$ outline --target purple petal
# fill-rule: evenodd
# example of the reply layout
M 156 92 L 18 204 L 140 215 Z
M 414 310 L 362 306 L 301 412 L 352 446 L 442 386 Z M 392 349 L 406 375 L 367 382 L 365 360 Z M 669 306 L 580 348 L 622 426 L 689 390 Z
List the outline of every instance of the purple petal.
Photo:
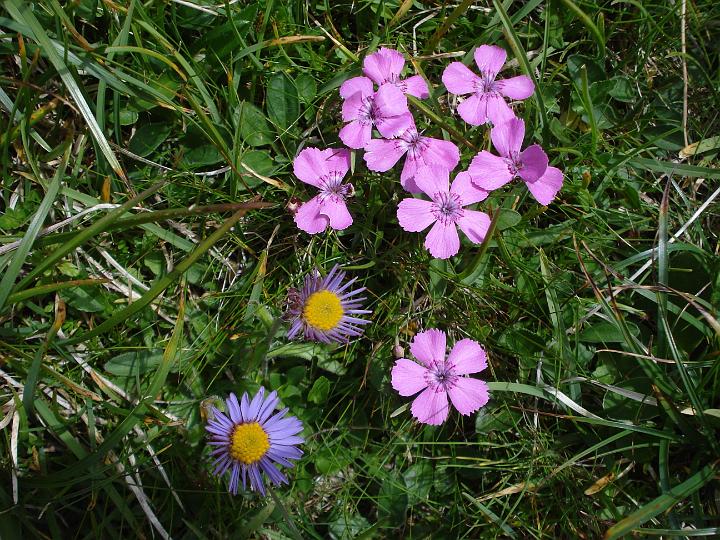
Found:
M 368 55 L 363 62 L 363 73 L 377 84 L 381 85 L 388 81 L 398 78 L 405 64 L 405 60 L 401 53 L 395 50 L 382 47 L 378 52 Z
M 407 148 L 403 146 L 402 141 L 396 140 L 375 139 L 370 141 L 365 148 L 364 159 L 370 171 L 385 172 L 391 169 L 407 151 Z
M 367 96 L 363 96 L 361 92 L 356 92 L 344 100 L 342 107 L 342 119 L 346 122 L 358 119 L 361 111 L 366 105 L 366 100 Z
M 487 151 L 483 150 L 474 157 L 468 169 L 471 176 L 472 180 L 476 187 L 489 191 L 496 189 L 506 184 L 511 181 L 513 177 L 504 158 L 494 155 Z
M 403 167 L 400 178 L 402 187 L 407 191 L 411 193 L 421 193 L 421 191 L 415 182 L 414 177 L 419 166 L 423 166 L 424 162 L 417 159 L 410 155 L 407 155 Z
M 397 217 L 400 225 L 406 232 L 420 232 L 436 221 L 434 214 L 432 213 L 433 203 L 425 200 L 410 198 L 406 198 L 399 203 L 397 211 Z
M 404 93 L 396 86 L 392 84 L 383 84 L 378 90 L 375 95 L 374 101 L 375 103 L 377 116 L 383 118 L 398 116 L 409 112 L 408 110 L 407 99 Z
M 520 155 L 520 160 L 523 166 L 518 170 L 518 175 L 527 182 L 533 182 L 540 178 L 545 172 L 548 166 L 548 157 L 539 145 L 535 144 L 525 149 Z
M 348 227 L 352 224 L 353 220 L 348 210 L 344 200 L 332 196 L 322 201 L 320 208 L 321 215 L 326 216 L 329 220 L 330 227 L 336 230 L 342 230 Z
M 523 75 L 501 80 L 495 82 L 494 88 L 506 97 L 516 100 L 523 100 L 531 96 L 534 91 L 534 85 L 531 79 L 524 75 Z
M 453 374 L 462 375 L 480 372 L 487 367 L 487 359 L 486 354 L 482 347 L 474 340 L 466 338 L 456 342 L 447 359 L 448 363 L 453 365 Z
M 301 205 L 293 218 L 298 228 L 310 234 L 316 234 L 325 231 L 328 224 L 328 219 L 320 213 L 321 204 L 318 197 L 316 196 Z
M 422 160 L 427 164 L 437 164 L 451 171 L 456 167 L 460 160 L 460 153 L 458 148 L 453 142 L 427 137 L 423 137 L 422 141 L 426 144 L 421 154 Z
M 449 189 L 449 172 L 446 168 L 439 165 L 423 165 L 415 172 L 414 180 L 419 189 L 427 195 L 432 198 L 438 193 L 448 193 Z
M 235 394 L 231 392 L 226 402 L 227 403 L 229 416 L 233 423 L 240 423 L 244 421 L 244 420 L 240 405 Z
M 372 124 L 364 124 L 358 121 L 352 121 L 344 126 L 339 133 L 339 136 L 343 143 L 350 148 L 357 149 L 361 149 L 371 140 L 372 132 Z
M 471 378 L 461 377 L 455 383 L 448 391 L 451 400 L 456 409 L 464 416 L 476 411 L 487 403 L 489 399 L 488 388 L 487 384 L 483 381 Z
M 435 363 L 444 361 L 446 354 L 446 335 L 443 331 L 432 328 L 416 334 L 410 346 L 411 353 L 419 360 L 429 367 Z
M 432 256 L 439 259 L 446 259 L 457 254 L 460 246 L 460 242 L 455 223 L 442 224 L 439 220 L 432 228 L 427 236 L 424 244 Z
M 447 392 L 429 387 L 419 395 L 414 401 L 411 407 L 411 411 L 414 417 L 420 422 L 432 425 L 440 425 L 448 418 L 449 408 L 447 397 Z
M 400 359 L 395 364 L 391 372 L 391 379 L 392 387 L 402 396 L 411 396 L 422 390 L 428 386 L 426 379 L 428 375 L 428 369 L 410 360 L 404 359 Z
M 487 94 L 483 93 L 475 93 L 458 105 L 458 113 L 463 120 L 469 124 L 477 126 L 485 124 L 488 120 L 487 113 Z
M 263 403 L 265 390 L 264 387 L 260 387 L 260 388 L 251 401 L 247 416 L 246 415 L 245 421 L 256 421 L 258 414 Z
M 375 123 L 380 134 L 384 137 L 388 138 L 395 137 L 414 126 L 414 121 L 411 113 L 407 112 L 398 116 L 389 116 L 376 118 Z
M 501 124 L 515 118 L 515 114 L 505 101 L 503 97 L 499 94 L 493 93 L 488 93 L 486 101 L 486 110 L 487 118 L 495 125 Z
M 457 222 L 458 227 L 462 230 L 471 241 L 478 244 L 483 242 L 488 232 L 491 223 L 491 219 L 488 214 L 478 211 L 463 209 L 463 215 Z
M 405 93 L 421 99 L 426 99 L 430 95 L 427 83 L 420 75 L 416 75 L 407 78 L 400 82 L 401 90 L 403 87 Z
M 517 118 L 512 118 L 509 121 L 494 125 L 491 131 L 491 138 L 494 146 L 501 156 L 508 157 L 512 155 L 516 155 L 520 152 L 525 133 L 525 129 L 524 120 Z
M 474 59 L 481 73 L 488 78 L 494 79 L 497 74 L 502 68 L 506 60 L 507 54 L 503 48 L 493 45 L 482 45 L 474 51 Z
M 546 170 L 544 175 L 534 182 L 525 182 L 528 188 L 535 199 L 542 205 L 548 205 L 555 197 L 563 185 L 563 175 L 561 171 L 555 167 L 549 166 Z
M 346 99 L 358 93 L 363 97 L 371 96 L 374 92 L 373 82 L 366 77 L 355 77 L 345 81 L 340 87 L 339 93 L 342 98 Z
M 462 95 L 476 92 L 476 82 L 481 79 L 466 66 L 460 62 L 455 61 L 449 64 L 445 69 L 442 75 L 442 82 L 450 93 L 458 95 Z
M 308 184 L 318 187 L 321 185 L 320 178 L 328 174 L 325 152 L 317 148 L 305 148 L 298 154 L 293 163 L 293 171 L 296 177 Z
M 488 197 L 489 193 L 487 190 L 477 187 L 472 181 L 472 177 L 469 172 L 464 171 L 457 174 L 450 188 L 450 192 L 456 194 L 460 197 L 462 206 L 467 206 L 484 200 Z

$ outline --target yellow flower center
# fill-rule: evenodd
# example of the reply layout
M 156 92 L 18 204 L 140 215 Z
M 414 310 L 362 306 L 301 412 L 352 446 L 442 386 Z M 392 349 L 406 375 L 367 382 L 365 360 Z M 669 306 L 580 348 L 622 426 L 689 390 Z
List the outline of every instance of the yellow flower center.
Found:
M 334 293 L 327 290 L 321 290 L 310 295 L 305 303 L 303 314 L 304 318 L 309 325 L 315 328 L 323 331 L 327 331 L 336 327 L 342 318 L 344 313 L 340 298 Z
M 261 426 L 256 422 L 240 424 L 236 426 L 231 437 L 230 454 L 232 458 L 247 465 L 253 464 L 261 459 L 270 447 L 268 436 Z

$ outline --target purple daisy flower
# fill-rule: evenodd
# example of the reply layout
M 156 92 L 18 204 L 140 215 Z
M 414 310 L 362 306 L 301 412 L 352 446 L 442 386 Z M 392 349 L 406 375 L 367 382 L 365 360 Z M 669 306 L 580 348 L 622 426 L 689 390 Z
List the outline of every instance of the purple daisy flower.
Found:
M 210 435 L 209 445 L 216 448 L 210 453 L 216 458 L 214 463 L 216 476 L 221 476 L 230 471 L 229 493 L 237 494 L 240 480 L 244 490 L 249 476 L 250 489 L 265 495 L 265 488 L 261 472 L 265 473 L 271 483 L 278 485 L 289 482 L 287 478 L 274 464 L 290 467 L 294 465 L 290 460 L 297 460 L 304 454 L 296 445 L 305 441 L 297 435 L 303 428 L 302 424 L 295 416 L 285 417 L 288 407 L 272 415 L 279 400 L 274 390 L 265 398 L 265 389 L 261 387 L 251 401 L 245 392 L 239 402 L 232 392 L 226 401 L 227 415 L 212 406 L 214 418 L 209 421 L 206 428 Z
M 361 309 L 361 302 L 366 298 L 355 296 L 364 291 L 365 287 L 350 290 L 357 277 L 342 285 L 346 272 L 338 271 L 339 266 L 335 265 L 326 277 L 322 277 L 317 269 L 305 278 L 304 286 L 300 290 L 292 288 L 288 294 L 289 307 L 287 314 L 292 321 L 291 327 L 288 333 L 288 338 L 292 339 L 302 330 L 305 339 L 327 343 L 336 342 L 347 342 L 349 338 L 362 335 L 363 330 L 360 326 L 372 322 L 355 316 L 369 314 L 373 311 Z

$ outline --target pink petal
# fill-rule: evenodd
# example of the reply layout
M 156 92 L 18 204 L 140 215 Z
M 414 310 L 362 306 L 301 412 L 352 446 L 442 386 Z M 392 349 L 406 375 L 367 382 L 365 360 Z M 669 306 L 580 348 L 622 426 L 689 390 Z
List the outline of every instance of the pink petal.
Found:
M 453 142 L 427 137 L 423 137 L 423 141 L 426 146 L 420 155 L 423 161 L 427 164 L 437 164 L 451 171 L 456 167 L 460 160 L 460 153 L 458 148 Z
M 501 94 L 491 93 L 487 95 L 487 109 L 486 107 L 487 118 L 495 125 L 503 123 L 515 118 L 515 114 L 507 104 Z
M 405 64 L 405 60 L 401 53 L 395 50 L 382 47 L 379 51 L 369 55 L 365 58 L 363 65 L 363 72 L 366 76 L 371 78 L 376 84 L 381 85 L 389 80 L 399 77 Z
M 457 254 L 460 247 L 460 242 L 455 223 L 444 224 L 439 221 L 437 221 L 428 234 L 424 244 L 432 256 L 439 259 L 446 259 Z
M 563 175 L 561 171 L 555 167 L 549 166 L 543 176 L 534 182 L 525 182 L 528 188 L 535 199 L 542 205 L 548 205 L 555 197 L 558 192 L 561 188 L 563 183 Z
M 444 390 L 428 387 L 414 400 L 411 409 L 412 414 L 419 422 L 434 425 L 440 425 L 447 419 L 449 412 L 449 406 L 447 398 L 447 394 Z
M 410 350 L 414 357 L 421 361 L 428 367 L 437 362 L 444 362 L 446 354 L 446 335 L 443 331 L 432 328 L 416 334 L 410 346 Z
M 466 66 L 460 62 L 451 62 L 445 69 L 442 75 L 442 82 L 450 93 L 458 95 L 462 95 L 476 92 L 476 82 L 481 79 Z
M 487 151 L 483 150 L 474 157 L 468 169 L 469 172 L 476 187 L 489 191 L 499 188 L 511 181 L 513 177 L 504 158 L 494 155 Z
M 414 181 L 420 190 L 432 198 L 437 193 L 447 193 L 449 190 L 449 174 L 448 170 L 440 165 L 421 165 L 417 170 L 414 177 Z
M 545 172 L 548 166 L 548 157 L 539 145 L 535 144 L 525 149 L 520 155 L 520 159 L 522 166 L 518 172 L 518 175 L 527 182 L 533 182 L 540 178 Z
M 363 157 L 367 165 L 368 169 L 372 171 L 383 172 L 390 170 L 399 160 L 404 155 L 407 150 L 399 140 L 373 139 L 365 146 L 365 152 Z
M 371 140 L 372 132 L 372 125 L 368 124 L 363 124 L 358 121 L 352 121 L 343 127 L 339 133 L 339 137 L 344 144 L 350 148 L 357 149 L 361 149 Z
M 420 99 L 426 99 L 430 95 L 427 83 L 420 75 L 416 75 L 407 78 L 401 81 L 401 86 L 406 94 L 412 95 Z
M 461 118 L 470 125 L 478 126 L 486 123 L 488 119 L 487 114 L 487 94 L 483 93 L 475 93 L 458 105 L 457 111 Z
M 322 201 L 320 208 L 320 214 L 328 218 L 330 226 L 336 230 L 342 230 L 350 226 L 353 222 L 352 216 L 351 216 L 343 199 L 332 196 Z
M 414 122 L 411 113 L 407 112 L 398 116 L 381 117 L 377 117 L 375 121 L 375 125 L 383 137 L 390 138 L 395 137 L 414 126 Z
M 328 224 L 328 219 L 320 214 L 320 203 L 318 197 L 314 197 L 301 205 L 294 217 L 296 225 L 302 230 L 310 234 L 316 234 L 324 231 Z
M 382 84 L 378 90 L 374 98 L 377 111 L 377 116 L 385 118 L 389 117 L 398 116 L 409 112 L 408 110 L 407 99 L 404 93 L 396 86 L 392 84 Z
M 531 79 L 524 75 L 514 77 L 497 81 L 496 81 L 494 86 L 496 90 L 505 96 L 515 100 L 523 100 L 531 96 L 534 91 L 534 85 Z
M 482 45 L 474 50 L 474 59 L 482 75 L 494 79 L 497 74 L 502 68 L 506 60 L 507 54 L 503 48 L 492 45 Z
M 342 107 L 342 119 L 346 122 L 354 120 L 358 118 L 360 111 L 365 106 L 365 100 L 367 96 L 363 96 L 361 92 L 356 92 L 344 100 Z
M 451 400 L 456 409 L 463 415 L 467 415 L 476 411 L 487 403 L 489 399 L 488 387 L 486 382 L 477 379 L 461 377 L 455 383 L 448 391 Z
M 465 171 L 457 174 L 450 188 L 451 193 L 457 194 L 461 200 L 462 206 L 467 206 L 484 200 L 488 197 L 489 192 L 476 186 L 472 181 L 472 177 L 469 172 Z
M 489 229 L 491 222 L 489 215 L 483 212 L 465 209 L 463 209 L 463 215 L 456 223 L 472 242 L 478 244 L 483 242 Z
M 395 364 L 391 372 L 391 383 L 393 388 L 402 396 L 410 396 L 415 394 L 428 386 L 426 379 L 428 372 L 427 368 L 407 359 L 399 359 Z
M 347 80 L 340 86 L 339 93 L 342 98 L 346 99 L 357 93 L 361 93 L 361 97 L 371 96 L 374 92 L 373 82 L 366 77 L 354 77 Z
M 487 359 L 486 354 L 482 347 L 474 340 L 466 338 L 456 342 L 447 359 L 447 362 L 453 365 L 453 372 L 458 375 L 462 375 L 476 373 L 484 370 L 487 366 Z
M 519 153 L 523 142 L 525 131 L 524 120 L 517 118 L 513 118 L 506 122 L 494 125 L 491 131 L 491 138 L 494 146 L 501 156 L 506 157 Z
M 328 171 L 338 173 L 341 177 L 345 175 L 350 168 L 350 151 L 345 148 L 337 148 L 333 149 L 331 148 L 323 151 L 326 159 L 326 164 Z
M 410 198 L 406 198 L 399 203 L 397 211 L 397 217 L 400 225 L 406 232 L 420 232 L 436 221 L 436 219 L 432 212 L 433 203 L 425 200 Z
M 421 166 L 425 163 L 407 154 L 404 164 L 400 179 L 402 187 L 407 191 L 411 193 L 421 193 L 420 189 L 415 182 L 414 177 L 419 166 Z
M 320 187 L 320 178 L 328 174 L 327 161 L 327 156 L 326 152 L 319 149 L 310 147 L 302 150 L 298 155 L 293 162 L 293 173 L 302 181 L 316 187 Z

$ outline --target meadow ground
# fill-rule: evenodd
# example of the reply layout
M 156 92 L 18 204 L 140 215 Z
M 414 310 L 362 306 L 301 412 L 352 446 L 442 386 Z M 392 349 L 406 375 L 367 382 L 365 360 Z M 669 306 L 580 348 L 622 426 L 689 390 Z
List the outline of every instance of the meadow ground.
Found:
M 3 0 L 0 15 L 0 171 L 3 213 L 0 217 L 0 479 L 1 538 L 520 538 L 717 537 L 720 533 L 719 213 L 720 4 L 710 1 L 561 0 L 428 2 L 391 0 L 257 2 L 58 0 Z M 303 148 L 341 148 L 341 83 L 362 73 L 364 59 L 386 46 L 406 56 L 405 76 L 419 74 L 431 85 L 429 98 L 407 100 L 420 132 L 458 144 L 462 172 L 481 149 L 497 152 L 488 127 L 468 125 L 455 111 L 462 99 L 446 90 L 441 77 L 451 61 L 476 69 L 472 52 L 482 44 L 497 45 L 509 53 L 500 77 L 529 76 L 536 91 L 512 107 L 526 125 L 524 145 L 539 143 L 565 179 L 562 189 L 547 207 L 535 201 L 520 178 L 493 192 L 476 206 L 494 219 L 481 245 L 462 236 L 458 255 L 434 259 L 423 245 L 425 233 L 405 232 L 398 223 L 397 205 L 408 196 L 400 184 L 401 164 L 386 172 L 370 171 L 363 150 L 351 152 L 351 226 L 310 235 L 298 229 L 291 210 L 318 192 L 293 174 L 293 161 Z M 205 425 L 230 392 L 254 394 L 261 386 L 274 391 L 303 425 L 303 456 L 288 473 L 289 485 L 274 487 L 265 498 L 246 490 L 230 496 L 226 479 L 213 476 Z M 413 419 L 411 402 L 392 388 L 391 369 L 420 331 L 430 328 L 447 331 L 449 344 L 470 337 L 487 350 L 488 368 L 474 376 L 489 383 L 490 402 L 465 417 L 455 410 L 437 427 Z M 326 274 L 336 263 L 367 289 L 365 334 L 343 346 L 288 339 L 287 295 L 316 267 Z

